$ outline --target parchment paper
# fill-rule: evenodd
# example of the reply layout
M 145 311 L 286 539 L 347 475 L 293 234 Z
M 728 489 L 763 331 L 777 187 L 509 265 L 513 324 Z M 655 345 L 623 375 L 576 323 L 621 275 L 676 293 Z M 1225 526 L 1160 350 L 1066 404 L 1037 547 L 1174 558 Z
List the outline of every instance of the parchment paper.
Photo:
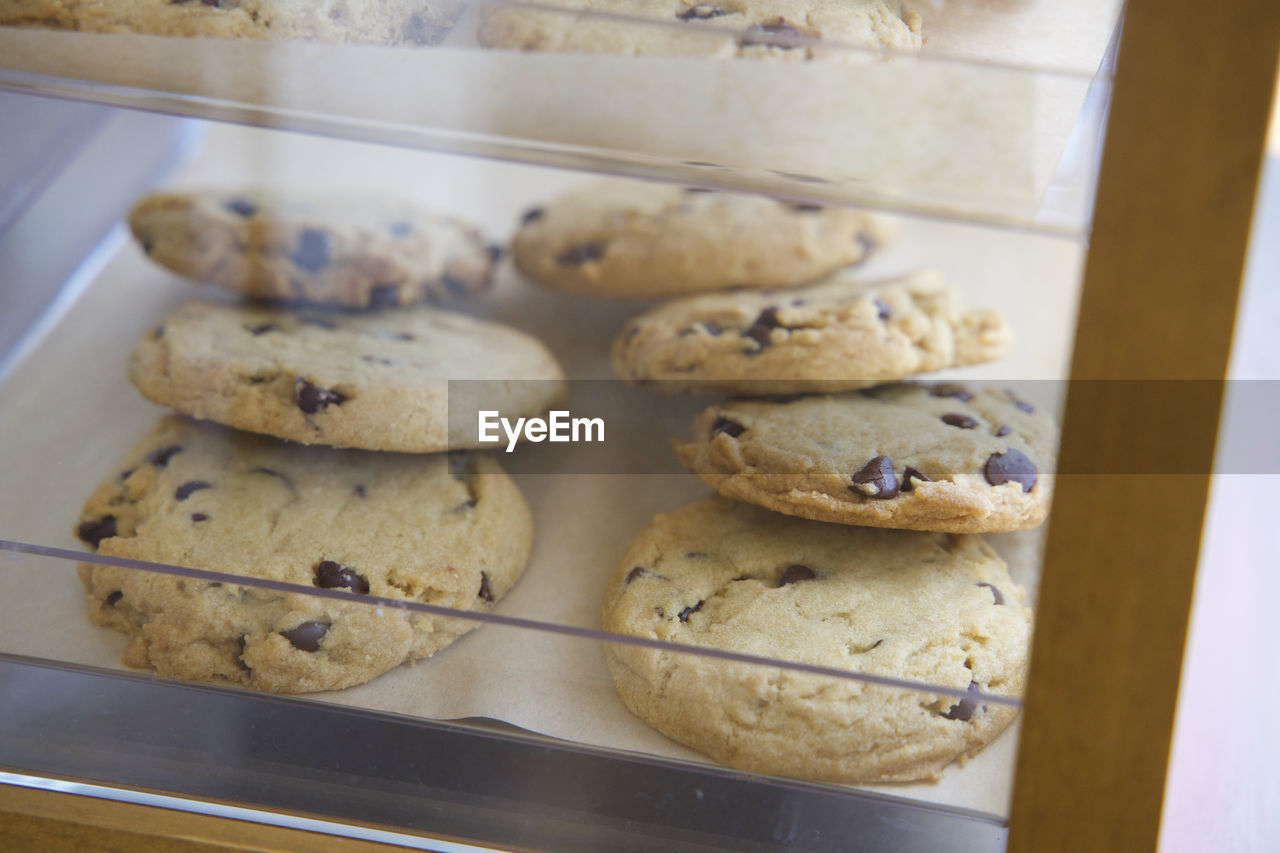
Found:
M 35 349 L 0 383 L 0 465 L 7 487 L 0 492 L 0 538 L 82 550 L 71 532 L 84 499 L 163 411 L 143 399 L 124 379 L 124 362 L 136 339 L 170 308 L 190 298 L 216 295 L 217 290 L 186 283 L 148 261 L 120 230 L 86 267 L 81 291 Z M 666 438 L 685 435 L 689 415 L 709 402 L 706 398 L 673 398 L 625 388 L 626 414 L 609 417 L 606 429 L 645 434 L 631 443 L 644 457 L 619 461 L 620 469 L 650 473 L 555 474 L 555 457 L 518 452 L 498 458 L 518 479 L 534 512 L 536 540 L 531 566 L 497 612 L 562 625 L 597 628 L 603 585 L 632 536 L 656 514 L 710 493 L 663 448 Z M 313 697 L 321 701 L 438 719 L 486 717 L 578 743 L 701 762 L 700 758 L 634 719 L 617 700 L 596 642 L 489 624 L 429 660 L 400 668 L 358 688 Z M 396 192 L 477 221 L 496 239 L 506 239 L 522 211 L 582 177 L 552 170 L 215 125 L 194 161 L 169 185 L 320 184 Z M 868 277 L 933 265 L 964 289 L 970 303 L 1006 309 L 1018 338 L 1014 353 L 1004 362 L 958 372 L 966 378 L 1055 379 L 1064 373 L 1073 322 L 1081 249 L 1074 241 L 905 218 L 892 245 L 866 268 Z M 73 563 L 0 552 L 0 651 L 118 669 L 123 637 L 89 625 Z M 608 379 L 605 355 L 612 336 L 643 304 L 591 301 L 554 294 L 524 282 L 505 261 L 496 290 L 472 310 L 538 334 L 555 351 L 572 379 Z M 1016 736 L 1009 731 L 965 767 L 952 766 L 940 784 L 882 786 L 878 791 L 1002 815 L 1007 812 Z M 1040 536 L 1034 531 L 993 537 L 1019 580 L 1035 592 Z M 572 400 L 569 406 L 590 415 L 590 397 Z M 554 453 L 573 453 L 573 445 L 557 445 Z

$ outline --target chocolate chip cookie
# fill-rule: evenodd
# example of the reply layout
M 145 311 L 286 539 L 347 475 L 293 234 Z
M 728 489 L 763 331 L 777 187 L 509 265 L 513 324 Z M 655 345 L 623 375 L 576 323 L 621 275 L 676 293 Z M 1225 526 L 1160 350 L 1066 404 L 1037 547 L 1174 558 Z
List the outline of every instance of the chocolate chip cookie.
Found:
M 542 415 L 566 393 L 562 371 L 550 352 L 537 340 L 515 329 L 457 314 L 425 308 L 367 312 L 298 312 L 263 306 L 192 302 L 171 313 L 142 339 L 130 356 L 128 378 L 149 399 L 188 415 L 307 444 L 419 453 L 480 446 L 476 412 L 491 408 L 510 418 Z
M 428 657 L 474 627 L 477 622 L 360 603 L 371 596 L 470 611 L 487 610 L 514 585 L 528 560 L 532 533 L 530 513 L 517 487 L 488 456 L 462 452 L 420 456 L 311 448 L 169 415 L 126 455 L 86 504 L 75 533 L 100 555 L 228 574 L 225 579 L 211 580 L 86 563 L 81 566 L 91 621 L 129 635 L 123 662 L 169 677 L 238 685 L 281 694 L 336 689 L 362 683 L 407 661 Z M 338 593 L 324 597 L 237 584 L 236 575 Z
M 675 445 L 683 464 L 724 495 L 792 515 L 845 524 L 961 533 L 1010 531 L 1041 524 L 1049 510 L 1056 449 L 1056 429 L 1052 421 L 1020 397 L 1001 389 L 972 390 L 955 384 L 923 385 L 900 384 L 840 395 L 806 397 L 786 402 L 731 400 L 708 408 L 694 419 L 691 440 Z
M 888 236 L 883 222 L 873 215 L 854 210 L 784 202 L 765 197 L 633 181 L 597 181 L 525 212 L 512 244 L 515 264 L 528 278 L 557 290 L 585 295 L 618 298 L 664 297 L 731 288 L 780 288 L 811 282 L 837 269 L 863 260 Z
M 62 29 L 89 32 L 130 32 L 167 36 L 192 36 L 386 44 L 429 44 L 438 41 L 451 29 L 463 6 L 462 0 L 108 0 L 0 0 L 0 25 Z
M 646 383 L 662 391 L 727 392 L 747 395 L 830 392 L 868 387 L 943 368 L 991 361 L 1009 352 L 1013 339 L 1002 312 L 966 308 L 955 290 L 943 284 L 937 274 L 929 272 L 878 282 L 860 281 L 852 272 L 840 272 L 818 283 L 780 291 L 707 294 L 677 299 L 654 308 L 628 323 L 612 346 L 613 370 L 624 379 Z
M 1032 617 L 1001 559 L 981 537 L 858 528 L 797 519 L 716 497 L 659 516 L 633 540 L 607 587 L 603 611 L 604 630 L 683 646 L 726 651 L 967 691 L 968 696 L 955 696 L 653 648 L 611 643 L 605 653 L 618 692 L 629 709 L 654 728 L 724 764 L 747 771 L 842 783 L 936 779 L 948 763 L 974 755 L 1015 717 L 1015 708 L 983 700 L 982 695 L 1020 696 L 1025 678 Z
M 247 189 L 234 191 L 200 191 L 152 194 L 141 199 L 129 215 L 130 228 L 149 258 L 183 276 L 199 282 L 212 282 L 230 290 L 254 297 L 362 308 L 381 308 L 425 303 L 444 304 L 488 289 L 499 249 L 487 243 L 479 231 L 463 222 L 396 199 L 355 195 L 310 197 Z
M 559 10 L 496 7 L 483 10 L 477 37 L 487 47 L 527 50 L 670 56 L 740 57 L 795 61 L 815 59 L 853 61 L 865 56 L 849 47 L 917 51 L 921 45 L 921 16 L 905 9 L 899 0 L 537 0 L 535 5 Z

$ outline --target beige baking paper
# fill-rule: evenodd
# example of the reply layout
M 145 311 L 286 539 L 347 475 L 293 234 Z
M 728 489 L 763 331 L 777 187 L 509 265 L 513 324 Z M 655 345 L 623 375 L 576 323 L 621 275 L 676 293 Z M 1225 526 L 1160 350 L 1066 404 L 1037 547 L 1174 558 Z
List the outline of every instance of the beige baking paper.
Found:
M 72 531 L 84 500 L 163 411 L 142 398 L 125 379 L 123 365 L 136 339 L 171 308 L 190 298 L 218 298 L 218 289 L 186 283 L 147 261 L 120 229 L 71 288 L 74 299 L 33 350 L 0 382 L 0 465 L 7 487 L 0 491 L 0 537 L 82 551 Z M 686 434 L 689 416 L 709 401 L 616 387 L 622 407 L 608 417 L 607 430 L 627 436 L 611 474 L 548 474 L 574 445 L 543 446 L 496 456 L 517 477 L 535 514 L 536 544 L 530 567 L 497 612 L 557 625 L 596 629 L 604 584 L 632 537 L 652 516 L 710 492 L 680 468 L 666 441 Z M 586 640 L 489 625 L 428 660 L 400 668 L 359 688 L 313 697 L 321 701 L 436 719 L 488 718 L 577 743 L 698 762 L 700 757 L 650 730 L 625 710 L 612 689 L 598 644 Z M 508 238 L 521 212 L 585 178 L 566 172 L 214 124 L 197 155 L 168 186 L 261 184 L 382 190 L 408 196 L 479 223 L 495 240 Z M 1018 339 L 1009 359 L 954 374 L 996 380 L 1057 379 L 1066 369 L 1082 251 L 1076 242 L 1006 231 L 904 218 L 890 247 L 866 267 L 869 278 L 931 265 L 963 289 L 971 304 L 1004 308 Z M 121 670 L 122 636 L 88 624 L 83 594 L 71 563 L 0 552 L 0 651 Z M 609 379 L 605 355 L 613 335 L 642 305 L 578 299 L 543 290 L 523 281 L 505 261 L 494 294 L 477 302 L 472 310 L 532 332 L 548 343 L 573 379 Z M 875 791 L 1006 815 L 1016 743 L 1008 732 L 965 767 L 951 766 L 940 784 L 882 786 Z M 1034 532 L 993 537 L 1019 580 L 1034 592 L 1040 538 Z M 597 398 L 584 393 L 569 402 L 576 414 L 592 415 Z M 31 251 L 58 251 L 57 234 Z
M 525 53 L 474 48 L 474 10 L 470 10 L 443 47 L 391 48 L 0 29 L 0 68 L 64 79 L 71 93 L 186 113 L 353 135 L 357 137 L 523 158 L 536 148 L 543 159 L 642 170 L 711 162 L 758 188 L 793 187 L 844 194 L 863 201 L 941 211 L 977 211 L 997 219 L 1033 219 L 1056 169 L 1116 21 L 1116 1 L 1006 0 L 923 2 L 926 60 L 905 56 L 848 63 L 796 63 Z M 18 84 L 49 88 L 49 82 L 18 78 Z M 1043 74 L 1014 66 L 1055 69 Z

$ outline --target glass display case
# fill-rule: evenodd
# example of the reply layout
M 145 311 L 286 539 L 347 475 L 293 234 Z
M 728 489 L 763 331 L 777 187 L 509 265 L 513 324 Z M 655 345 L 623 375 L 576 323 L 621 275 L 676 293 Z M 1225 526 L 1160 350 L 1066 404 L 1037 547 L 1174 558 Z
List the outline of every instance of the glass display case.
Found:
M 1084 485 L 1122 470 L 1086 458 L 1115 427 L 1081 425 L 1115 402 L 1109 381 L 1193 378 L 1157 363 L 1089 362 L 1080 336 L 1099 334 L 1096 279 L 1110 255 L 1107 167 L 1097 183 L 1120 41 L 1121 3 L 835 3 L 794 21 L 730 3 L 418 3 L 449 14 L 389 36 L 344 6 L 320 23 L 240 39 L 172 23 L 245 9 L 173 9 L 143 23 L 15 19 L 0 27 L 0 140 L 6 153 L 0 207 L 0 425 L 8 495 L 0 503 L 0 782 L 424 849 L 1003 849 L 1020 819 L 1053 825 L 1043 807 L 1047 731 L 1066 732 L 1054 704 L 1081 682 L 1049 671 L 1075 607 L 1061 567 L 1087 518 Z M 945 324 L 909 277 L 928 269 L 974 311 L 999 312 L 998 354 L 855 377 L 857 353 L 804 387 L 814 354 L 738 386 L 633 374 L 623 351 L 667 310 L 717 298 L 745 317 L 742 330 L 697 313 L 669 333 L 676 346 L 711 346 L 736 331 L 743 361 L 810 333 L 811 275 L 788 290 L 585 295 L 536 270 L 532 229 L 572 192 L 675 198 L 658 226 L 633 209 L 592 215 L 616 229 L 697 229 L 707 198 L 754 207 L 710 243 L 765 244 L 793 218 L 861 215 L 875 227 L 836 273 L 868 292 L 877 335 L 914 334 L 921 352 L 965 331 L 964 308 L 947 301 Z M 925 405 L 968 409 L 974 394 L 1008 408 L 942 416 L 949 430 L 1015 437 L 1040 463 L 1029 474 L 980 442 L 985 489 L 1057 495 L 1052 515 L 979 526 L 970 518 L 808 517 L 805 499 L 761 509 L 683 459 L 709 406 L 745 394 L 773 412 L 827 397 L 776 398 L 789 391 L 885 405 L 882 382 L 924 382 Z M 308 211 L 296 232 L 182 225 L 181 251 L 217 254 L 205 275 L 182 274 L 136 217 L 144 194 L 218 192 L 218 216 L 254 221 L 273 198 L 403 199 L 461 221 L 488 261 L 478 287 L 450 266 L 422 309 L 378 267 L 360 306 L 315 305 L 304 280 L 354 250 L 347 284 L 420 225 L 384 213 L 383 234 L 348 239 L 346 216 Z M 252 346 L 290 335 L 265 368 L 244 350 L 187 365 L 142 366 L 148 344 L 171 350 L 195 299 L 221 310 L 275 312 L 233 330 Z M 541 394 L 532 415 L 558 407 L 601 423 L 601 440 L 483 447 L 467 438 L 478 410 Z M 288 302 L 269 306 L 189 278 L 222 279 L 237 252 L 286 239 Z M 842 503 L 970 482 L 929 449 L 930 470 L 841 473 Z M 396 382 L 347 438 L 328 438 L 324 419 L 392 374 Z M 391 446 L 379 430 L 426 406 L 413 441 L 444 418 L 447 442 Z M 550 251 L 558 266 L 600 268 L 608 247 L 579 241 Z M 705 256 L 668 273 L 660 245 L 631 261 L 678 290 Z M 872 41 L 838 16 L 864 7 L 897 12 Z M 259 417 L 259 390 L 283 383 L 296 411 Z M 334 362 L 341 386 L 288 366 L 295 354 Z M 866 564 L 877 572 L 843 600 L 824 586 Z M 720 410 L 705 445 L 736 443 L 744 427 Z M 534 341 L 498 374 L 509 327 Z M 1061 465 L 1031 420 L 1062 424 Z M 1185 436 L 1210 454 L 1217 415 Z M 1209 477 L 1209 466 L 1191 466 L 1140 475 Z M 198 393 L 172 391 L 181 371 L 200 374 Z M 245 275 L 277 279 L 270 258 L 255 259 Z M 416 551 L 437 575 L 409 580 Z M 200 347 L 223 347 L 224 332 L 199 332 Z M 173 409 L 227 426 L 163 419 Z M 818 438 L 805 476 L 825 465 Z M 871 447 L 905 441 L 882 427 Z M 757 469 L 758 484 L 793 475 Z M 866 324 L 843 302 L 841 323 Z

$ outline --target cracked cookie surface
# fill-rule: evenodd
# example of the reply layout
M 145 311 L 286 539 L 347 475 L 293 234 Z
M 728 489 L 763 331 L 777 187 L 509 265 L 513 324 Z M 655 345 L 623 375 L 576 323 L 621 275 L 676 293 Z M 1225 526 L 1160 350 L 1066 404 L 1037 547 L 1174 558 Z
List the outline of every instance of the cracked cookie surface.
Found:
M 366 313 L 288 311 L 269 307 L 195 302 L 176 309 L 138 343 L 129 362 L 129 379 L 149 399 L 188 415 L 307 444 L 409 452 L 427 452 L 479 446 L 475 412 L 482 408 L 499 410 L 507 417 L 541 415 L 565 394 L 565 383 L 558 362 L 538 340 L 516 329 L 426 307 Z
M 1002 312 L 966 308 L 955 289 L 944 285 L 936 273 L 925 271 L 901 278 L 873 282 L 861 281 L 851 272 L 840 272 L 817 283 L 779 291 L 702 294 L 663 303 L 629 322 L 612 345 L 612 363 L 615 373 L 625 379 L 645 383 L 661 391 L 716 392 L 756 395 L 838 391 L 863 388 L 949 367 L 975 364 L 1000 358 L 1012 347 L 1012 337 Z
M 209 580 L 85 563 L 79 571 L 89 595 L 90 620 L 129 635 L 123 662 L 168 677 L 239 685 L 270 692 L 293 693 L 337 689 L 362 683 L 405 662 L 430 656 L 479 624 L 474 621 L 357 603 L 364 595 L 405 600 L 461 610 L 487 610 L 510 589 L 526 566 L 532 539 L 531 513 L 517 487 L 488 456 L 463 452 L 422 456 L 310 448 L 170 415 L 133 447 L 84 505 L 76 532 L 97 554 L 325 589 L 339 597 L 321 597 Z
M 537 0 L 536 5 L 564 10 L 559 12 L 506 7 L 483 9 L 477 37 L 483 46 L 523 50 L 621 54 L 625 55 L 735 57 L 789 61 L 866 61 L 866 55 L 847 47 L 918 51 L 921 46 L 921 20 L 919 14 L 905 9 L 899 0 Z
M 196 282 L 212 282 L 234 292 L 260 298 L 362 308 L 383 308 L 427 303 L 446 304 L 488 289 L 499 250 L 488 244 L 478 230 L 455 218 L 439 215 L 397 199 L 355 195 L 311 196 L 245 189 L 237 191 L 197 191 L 149 194 L 138 202 L 129 216 L 130 229 L 150 259 Z
M 948 384 L 898 384 L 843 395 L 806 397 L 786 402 L 733 400 L 711 406 L 695 417 L 690 441 L 675 444 L 682 463 L 723 495 L 800 517 L 847 524 L 959 533 L 1010 531 L 1037 526 L 1049 513 L 1058 434 L 1052 420 L 1008 390 Z
M 457 0 L 237 0 L 30 0 L 0 0 L 0 25 L 75 30 L 86 32 L 129 32 L 167 36 L 190 36 L 384 44 L 428 44 L 437 42 L 453 25 L 464 4 Z
M 854 210 L 785 202 L 765 197 L 633 181 L 606 180 L 593 182 L 542 205 L 526 210 L 512 246 L 514 263 L 527 277 L 554 289 L 584 295 L 617 298 L 663 297 L 740 287 L 757 289 L 793 286 L 813 281 L 839 268 L 860 262 L 888 238 L 884 223 L 874 215 Z
M 1019 697 L 1025 680 L 1032 616 L 1002 560 L 981 537 L 848 527 L 798 519 L 714 497 L 659 516 L 634 539 L 608 585 L 602 614 L 605 631 L 994 695 Z M 760 665 L 614 643 L 605 648 L 610 671 L 626 707 L 654 728 L 724 764 L 747 771 L 845 783 L 936 779 L 948 763 L 974 755 L 1010 723 L 1017 712 L 1007 705 Z

